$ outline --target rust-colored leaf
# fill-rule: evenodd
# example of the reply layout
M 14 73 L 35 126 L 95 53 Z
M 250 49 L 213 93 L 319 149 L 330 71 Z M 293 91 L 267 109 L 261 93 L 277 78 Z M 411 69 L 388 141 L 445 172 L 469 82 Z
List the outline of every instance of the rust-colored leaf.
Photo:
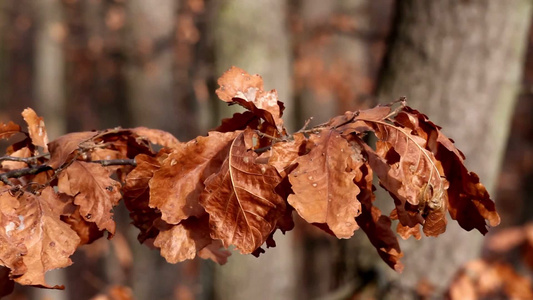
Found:
M 219 240 L 213 240 L 211 244 L 208 245 L 202 249 L 198 252 L 198 256 L 204 259 L 210 259 L 220 265 L 224 265 L 227 261 L 229 256 L 231 256 L 231 252 L 223 248 L 223 243 Z
M 310 223 L 325 224 L 339 238 L 348 238 L 352 236 L 354 231 L 359 228 L 354 218 L 360 214 L 361 206 L 356 197 L 360 191 L 353 181 L 356 175 L 355 171 L 350 168 L 351 160 L 357 160 L 357 154 L 344 138 L 337 131 L 331 130 L 324 130 L 317 134 L 312 134 L 309 139 L 315 145 L 308 154 L 298 157 L 295 161 L 299 165 L 288 175 L 294 194 L 288 197 L 288 201 L 303 219 Z
M 47 271 L 68 266 L 72 263 L 69 256 L 73 254 L 79 243 L 79 238 L 69 225 L 61 221 L 56 213 L 48 206 L 48 201 L 43 201 L 40 197 L 46 197 L 46 194 L 39 196 L 28 193 L 23 193 L 17 196 L 11 196 L 9 192 L 5 192 L 0 195 L 3 209 L 9 205 L 8 214 L 14 218 L 0 221 L 4 230 L 0 230 L 1 234 L 2 245 L 6 250 L 2 254 L 8 253 L 14 257 L 3 257 L 2 264 L 10 268 L 13 276 L 18 275 L 13 279 L 20 284 L 62 289 L 62 286 L 50 286 L 46 284 L 44 275 Z M 22 273 L 17 267 L 21 259 L 25 267 Z
M 28 167 L 28 164 L 24 162 L 14 161 L 5 161 L 1 162 L 1 168 L 7 170 L 11 170 L 20 169 Z M 31 150 L 26 147 L 24 147 L 10 154 L 11 157 L 23 158 L 27 158 L 32 156 Z
M 204 214 L 200 219 L 193 217 L 183 221 L 179 224 L 171 227 L 167 230 L 161 230 L 154 242 L 154 246 L 155 246 L 161 249 L 161 255 L 170 263 L 177 263 L 189 259 L 195 258 L 198 251 L 209 245 L 212 241 L 209 230 L 208 215 Z
M 246 129 L 246 127 L 257 128 L 259 124 L 259 117 L 250 111 L 246 111 L 242 113 L 236 113 L 230 118 L 226 118 L 222 120 L 220 126 L 216 127 L 213 131 L 224 132 L 229 132 Z
M 144 154 L 139 154 L 135 159 L 138 165 L 127 176 L 125 180 L 125 184 L 122 190 L 124 202 L 127 208 L 130 212 L 130 217 L 134 226 L 140 229 L 138 240 L 142 243 L 151 238 L 155 238 L 160 230 L 155 227 L 155 222 L 161 217 L 161 213 L 156 211 L 149 206 L 150 191 L 149 182 L 152 178 L 155 171 L 159 169 L 160 165 L 158 159 Z
M 370 241 L 377 251 L 381 258 L 392 268 L 398 272 L 402 272 L 403 266 L 400 260 L 403 256 L 396 236 L 391 229 L 391 220 L 386 216 L 381 214 L 381 212 L 378 208 L 373 206 L 373 202 L 375 198 L 373 191 L 374 189 L 372 182 L 373 178 L 373 174 L 368 162 L 360 165 L 357 175 L 354 181 L 360 189 L 360 193 L 358 199 L 361 203 L 362 208 L 361 213 L 356 219 L 358 224 L 368 237 Z
M 464 155 L 455 146 L 453 142 L 440 131 L 438 126 L 433 123 L 424 115 L 419 112 L 408 107 L 404 107 L 401 112 L 397 115 L 396 119 L 400 124 L 422 136 L 427 138 L 427 147 L 442 164 L 443 174 L 449 182 L 449 187 L 447 190 L 448 201 L 449 205 L 448 210 L 452 218 L 458 221 L 459 225 L 467 230 L 477 229 L 484 235 L 487 231 L 486 219 L 492 227 L 500 224 L 500 217 L 496 211 L 495 206 L 484 186 L 480 183 L 479 178 L 476 174 L 467 170 L 464 164 Z
M 304 155 L 306 150 L 306 144 L 307 140 L 303 134 L 298 133 L 293 135 L 293 140 L 286 142 L 280 142 L 275 144 L 271 147 L 270 156 L 268 160 L 268 164 L 274 166 L 279 173 L 284 176 L 291 171 L 296 165 L 296 159 L 300 156 Z
M 227 155 L 231 143 L 239 133 L 233 132 L 226 133 L 210 132 L 208 137 L 199 137 L 187 143 L 180 144 L 179 146 L 174 148 L 162 162 L 160 168 L 154 172 L 153 178 L 150 181 L 150 207 L 159 209 L 161 211 L 163 220 L 170 224 L 177 224 L 182 220 L 186 219 L 191 216 L 200 217 L 204 211 L 198 202 L 199 197 L 204 188 L 204 182 L 207 177 L 218 171 Z
M 74 203 L 80 207 L 80 213 L 85 221 L 92 222 L 96 224 L 100 230 L 108 230 L 112 236 L 114 234 L 116 225 L 112 218 L 112 208 L 117 205 L 121 197 L 120 190 L 120 184 L 116 181 L 110 178 L 110 171 L 98 164 L 74 161 L 67 169 L 63 171 L 59 177 L 59 185 L 60 191 L 75 197 Z
M 79 145 L 94 138 L 99 132 L 88 131 L 86 132 L 77 132 L 64 135 L 54 140 L 48 144 L 49 149 L 50 153 L 50 159 L 47 164 L 53 168 L 56 169 L 63 165 L 67 161 L 71 159 L 73 154 L 79 147 Z
M 360 120 L 369 123 L 373 128 L 379 140 L 376 144 L 376 156 L 371 148 L 367 146 L 364 147 L 372 167 L 380 179 L 380 183 L 394 198 L 399 219 L 403 226 L 415 227 L 418 222 L 424 225 L 424 233 L 429 236 L 436 236 L 444 232 L 446 228 L 446 211 L 448 182 L 442 177 L 444 173 L 440 162 L 434 157 L 433 153 L 426 149 L 426 140 L 417 135 L 413 135 L 410 130 L 384 121 L 368 120 L 362 118 Z
M 39 146 L 43 148 L 45 152 L 48 152 L 48 138 L 43 118 L 38 116 L 37 115 L 34 110 L 30 108 L 26 108 L 22 113 L 22 115 L 28 126 L 29 135 L 32 141 L 35 146 Z
M 533 288 L 530 279 L 519 274 L 509 265 L 504 263 L 486 261 L 481 259 L 469 262 L 460 270 L 452 282 L 449 288 L 448 295 L 451 300 L 466 299 L 533 299 Z
M 79 245 L 90 244 L 100 238 L 104 236 L 104 231 L 100 231 L 95 223 L 89 222 L 82 217 L 80 213 L 79 207 L 76 207 L 74 212 L 68 215 L 60 217 L 62 221 L 70 225 L 70 226 L 76 233 L 80 239 Z
M 137 127 L 135 128 L 130 128 L 131 132 L 143 139 L 150 141 L 151 143 L 171 148 L 178 146 L 180 144 L 179 140 L 170 133 L 162 130 L 157 129 L 153 129 L 145 127 Z
M 263 81 L 260 75 L 250 75 L 240 68 L 232 67 L 221 76 L 218 81 L 220 87 L 216 92 L 220 99 L 229 103 L 237 103 L 244 107 L 271 124 L 276 126 L 279 133 L 284 132 L 283 121 L 281 118 L 284 106 L 278 99 L 277 92 L 274 90 L 267 92 L 263 91 Z
M 275 168 L 269 165 L 256 163 L 257 153 L 245 148 L 246 140 L 252 139 L 253 133 L 250 129 L 238 135 L 231 144 L 230 151 L 219 172 L 210 176 L 205 182 L 205 190 L 200 199 L 200 203 L 210 216 L 209 220 L 212 231 L 211 238 L 220 239 L 226 248 L 232 244 L 245 255 L 251 253 L 263 244 L 271 232 L 275 229 L 277 220 L 282 216 L 286 208 L 285 202 L 279 195 L 274 192 L 275 187 L 280 183 L 281 179 Z
M 21 131 L 21 127 L 13 122 L 11 121 L 6 124 L 1 122 L 0 123 L 0 139 L 7 139 Z

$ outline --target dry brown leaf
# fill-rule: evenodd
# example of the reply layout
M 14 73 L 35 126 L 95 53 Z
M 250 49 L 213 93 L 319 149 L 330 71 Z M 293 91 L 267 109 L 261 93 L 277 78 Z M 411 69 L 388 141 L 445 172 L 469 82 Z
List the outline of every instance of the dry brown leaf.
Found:
M 97 225 L 94 223 L 85 221 L 85 219 L 80 215 L 80 207 L 76 206 L 73 212 L 67 215 L 61 216 L 61 220 L 69 225 L 76 233 L 80 239 L 79 246 L 83 245 L 90 244 L 104 236 L 104 231 L 99 230 Z
M 365 232 L 371 243 L 376 249 L 381 258 L 392 268 L 398 272 L 402 272 L 404 266 L 400 260 L 403 256 L 396 236 L 391 229 L 391 220 L 386 216 L 381 214 L 381 212 L 378 208 L 373 206 L 373 201 L 376 199 L 373 192 L 374 188 L 372 183 L 373 177 L 373 173 L 368 163 L 363 163 L 359 168 L 357 175 L 354 181 L 360 189 L 358 199 L 361 204 L 361 214 L 357 216 L 356 220 L 361 229 Z
M 201 250 L 212 242 L 210 235 L 208 214 L 204 214 L 204 216 L 198 219 L 193 217 L 183 221 L 180 224 L 172 226 L 169 230 L 161 230 L 153 245 L 161 249 L 161 255 L 170 263 L 177 263 L 189 259 L 195 258 L 197 251 Z
M 0 139 L 7 139 L 21 131 L 21 127 L 13 122 L 11 121 L 6 124 L 1 122 L 0 123 Z
M 151 143 L 160 145 L 166 147 L 172 148 L 177 146 L 180 144 L 179 140 L 170 133 L 162 130 L 157 129 L 153 129 L 145 127 L 137 127 L 135 128 L 130 128 L 131 132 L 143 139 L 150 141 Z
M 351 169 L 351 161 L 358 160 L 356 152 L 338 132 L 333 130 L 324 130 L 317 134 L 312 134 L 309 140 L 316 145 L 305 155 L 299 156 L 295 161 L 299 165 L 288 175 L 294 194 L 288 196 L 288 201 L 303 219 L 310 223 L 324 224 L 339 238 L 348 238 L 352 236 L 354 231 L 359 228 L 354 218 L 360 214 L 361 206 L 356 197 L 360 191 L 353 181 L 356 175 L 355 171 Z
M 255 128 L 259 127 L 259 117 L 250 111 L 246 111 L 242 113 L 236 113 L 230 118 L 226 118 L 222 120 L 220 126 L 216 127 L 213 131 L 224 132 L 229 132 L 246 129 L 246 127 Z
M 138 166 L 126 175 L 125 184 L 122 190 L 124 202 L 126 207 L 130 212 L 130 217 L 134 226 L 140 229 L 138 240 L 142 243 L 151 238 L 155 238 L 159 231 L 155 226 L 155 222 L 161 217 L 161 213 L 156 211 L 149 206 L 149 197 L 150 193 L 149 182 L 155 171 L 159 169 L 160 165 L 158 159 L 144 154 L 139 154 L 135 159 Z
M 47 271 L 68 266 L 72 263 L 69 256 L 73 254 L 79 244 L 79 238 L 69 225 L 61 221 L 58 216 L 48 205 L 48 201 L 44 201 L 40 198 L 47 195 L 38 196 L 28 193 L 23 193 L 17 197 L 11 196 L 8 191 L 1 194 L 2 202 L 6 201 L 13 206 L 7 212 L 12 216 L 16 216 L 10 220 L 1 220 L 6 232 L 0 238 L 5 240 L 1 243 L 7 249 L 1 253 L 9 253 L 15 256 L 2 259 L 4 265 L 12 269 L 12 275 L 17 275 L 15 281 L 24 285 L 32 285 L 49 288 L 64 288 L 61 286 L 50 286 L 46 284 L 44 275 Z M 11 261 L 18 264 L 21 258 L 26 269 L 22 273 L 16 267 L 13 269 L 11 264 L 5 264 L 4 261 Z M 5 203 L 2 208 L 6 208 Z
M 99 294 L 91 298 L 91 300 L 134 300 L 135 298 L 132 289 L 129 287 L 117 285 L 112 285 L 114 286 L 109 287 L 106 294 Z
M 306 144 L 307 140 L 302 133 L 297 133 L 293 135 L 293 140 L 286 142 L 282 142 L 274 144 L 271 148 L 270 155 L 268 160 L 268 164 L 274 166 L 279 173 L 284 176 L 290 172 L 296 165 L 295 160 L 300 156 L 304 155 L 306 150 Z
M 48 138 L 43 118 L 38 116 L 37 115 L 34 110 L 30 108 L 26 108 L 22 113 L 22 115 L 28 126 L 29 135 L 32 141 L 35 146 L 39 146 L 43 148 L 45 152 L 48 152 Z
M 11 170 L 13 170 L 20 169 L 28 167 L 28 164 L 24 162 L 10 161 L 2 161 L 1 164 L 2 169 Z M 23 158 L 27 158 L 32 156 L 31 150 L 28 147 L 24 147 L 10 154 L 11 157 Z
M 424 233 L 428 236 L 436 236 L 444 232 L 446 228 L 446 221 L 447 195 L 448 182 L 442 177 L 444 173 L 441 164 L 430 151 L 425 148 L 427 141 L 417 135 L 413 135 L 411 131 L 384 121 L 362 118 L 365 116 L 356 116 L 357 120 L 366 122 L 371 126 L 379 139 L 376 145 L 376 154 L 367 144 L 363 147 L 369 159 L 370 164 L 380 180 L 380 184 L 389 192 L 395 201 L 398 217 L 403 226 L 415 227 L 418 222 L 424 225 Z M 407 231 L 401 230 L 404 238 Z
M 50 159 L 47 164 L 53 168 L 56 169 L 72 158 L 73 153 L 78 149 L 80 144 L 88 141 L 95 137 L 99 132 L 88 132 L 77 132 L 64 135 L 56 139 L 48 144 L 50 153 Z
M 8 189 L 4 187 L 0 191 L 0 227 L 4 230 L 0 230 L 0 243 L 2 251 L 0 251 L 0 264 L 10 269 L 12 276 L 19 276 L 23 274 L 27 271 L 27 268 L 23 261 L 23 257 L 27 252 L 27 250 L 23 243 L 14 243 L 10 242 L 12 238 L 11 236 L 13 231 L 19 228 L 24 217 L 22 214 L 19 218 L 17 211 L 20 205 L 19 201 L 9 193 Z
M 207 177 L 218 171 L 227 155 L 231 143 L 240 132 L 218 133 L 220 132 L 210 132 L 208 137 L 199 137 L 187 143 L 183 143 L 173 149 L 161 163 L 160 168 L 154 172 L 153 178 L 150 181 L 150 207 L 159 209 L 161 211 L 163 220 L 170 224 L 177 224 L 182 220 L 186 219 L 191 216 L 200 217 L 204 212 L 203 207 L 199 205 L 198 200 L 201 193 L 204 189 L 204 182 Z
M 199 251 L 197 255 L 202 258 L 205 259 L 209 259 L 219 264 L 219 265 L 223 265 L 228 262 L 227 261 L 229 256 L 231 256 L 231 252 L 223 248 L 223 243 L 219 240 L 213 240 L 211 244 L 208 245 Z
M 408 107 L 404 107 L 395 119 L 402 125 L 417 133 L 420 136 L 427 138 L 427 147 L 442 164 L 443 174 L 449 182 L 449 187 L 447 191 L 449 205 L 448 210 L 453 219 L 457 220 L 460 226 L 467 230 L 477 229 L 483 234 L 487 233 L 486 219 L 491 226 L 497 226 L 500 222 L 500 217 L 496 211 L 495 206 L 484 186 L 480 183 L 479 178 L 476 174 L 467 170 L 464 164 L 464 156 L 455 146 L 453 142 L 440 131 L 440 127 L 429 121 L 427 117 L 419 112 Z
M 266 93 L 263 89 L 263 81 L 260 75 L 250 75 L 240 68 L 232 67 L 221 76 L 218 81 L 220 87 L 216 92 L 219 98 L 223 101 L 230 103 L 237 103 L 276 127 L 279 133 L 284 133 L 283 121 L 281 118 L 284 107 L 278 99 L 277 91 L 273 90 Z
M 75 161 L 65 170 L 59 176 L 59 182 L 60 191 L 75 197 L 74 203 L 80 207 L 80 213 L 85 221 L 95 223 L 100 230 L 106 230 L 110 232 L 111 236 L 114 234 L 116 225 L 112 218 L 112 208 L 118 204 L 118 202 L 122 197 L 120 193 L 120 183 L 110 178 L 110 171 L 98 164 Z M 67 186 L 70 190 L 62 190 L 61 186 Z
M 246 140 L 252 140 L 253 130 L 247 130 L 242 133 L 232 142 L 229 153 L 219 172 L 210 176 L 205 182 L 205 190 L 200 199 L 200 203 L 210 216 L 209 220 L 212 232 L 210 237 L 222 240 L 224 247 L 233 245 L 244 254 L 252 253 L 264 243 L 271 232 L 275 229 L 277 220 L 284 214 L 286 207 L 285 201 L 273 190 L 281 182 L 281 178 L 273 166 L 255 163 L 258 154 L 245 148 Z
M 466 299 L 533 299 L 533 287 L 529 279 L 519 274 L 509 265 L 499 262 L 492 262 L 479 259 L 467 263 L 458 273 L 450 285 L 448 293 L 451 300 Z

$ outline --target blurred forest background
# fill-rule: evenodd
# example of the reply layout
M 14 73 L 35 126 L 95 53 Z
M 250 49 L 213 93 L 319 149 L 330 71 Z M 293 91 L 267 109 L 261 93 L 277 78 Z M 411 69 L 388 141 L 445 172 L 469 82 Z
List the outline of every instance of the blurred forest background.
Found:
M 311 115 L 315 125 L 348 110 L 364 109 L 407 96 L 409 105 L 429 115 L 467 156 L 466 165 L 480 176 L 498 206 L 503 223 L 484 240 L 478 232 L 465 232 L 452 223 L 440 238 L 402 241 L 404 274 L 394 274 L 379 258 L 365 236 L 357 232 L 351 240 L 336 240 L 303 223 L 285 236 L 276 236 L 277 246 L 256 258 L 234 254 L 224 267 L 198 260 L 172 265 L 136 240 L 137 229 L 130 227 L 126 210 L 121 207 L 115 211 L 119 232 L 111 241 L 99 240 L 73 255 L 74 266 L 49 273 L 50 284 L 66 284 L 65 292 L 17 287 L 10 299 L 141 299 L 418 299 L 442 294 L 525 299 L 530 295 L 533 264 L 533 230 L 527 224 L 533 220 L 533 36 L 531 29 L 532 0 L 443 0 L 224 0 L 0 0 L 0 121 L 23 123 L 19 113 L 28 106 L 44 117 L 51 140 L 67 132 L 109 128 L 143 126 L 166 130 L 185 141 L 204 134 L 235 111 L 215 99 L 216 79 L 232 65 L 263 76 L 266 89 L 276 89 L 287 108 L 284 117 L 289 130 L 298 130 Z M 383 211 L 390 208 L 392 202 L 382 192 L 377 200 Z

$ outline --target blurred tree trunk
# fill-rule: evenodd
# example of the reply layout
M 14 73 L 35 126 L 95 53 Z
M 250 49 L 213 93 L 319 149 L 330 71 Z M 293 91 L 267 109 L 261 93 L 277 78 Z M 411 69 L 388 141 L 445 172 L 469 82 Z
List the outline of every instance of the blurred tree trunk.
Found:
M 65 68 L 65 60 L 62 41 L 64 40 L 66 33 L 61 2 L 58 0 L 45 0 L 34 3 L 34 8 L 36 12 L 36 19 L 35 64 L 34 97 L 35 101 L 34 108 L 39 115 L 44 117 L 46 121 L 46 128 L 48 136 L 51 140 L 65 133 L 66 129 L 65 104 L 65 76 L 64 72 Z M 50 290 L 44 289 L 35 289 L 33 294 L 35 298 L 39 299 L 50 298 L 61 300 L 67 300 L 68 294 L 63 291 Z M 46 274 L 46 280 L 54 284 L 63 284 L 67 282 L 67 272 L 62 268 Z
M 130 25 L 128 51 L 129 56 L 128 77 L 128 89 L 132 116 L 135 124 L 165 130 L 177 135 L 179 127 L 177 120 L 178 112 L 178 106 L 175 101 L 173 85 L 174 58 L 173 48 L 175 37 L 176 20 L 179 2 L 172 0 L 159 1 L 156 6 L 151 1 L 133 0 L 129 2 L 129 15 Z
M 0 116 L 4 120 L 11 120 L 15 122 L 21 123 L 22 119 L 20 112 L 26 107 L 31 106 L 33 97 L 33 91 L 34 51 L 34 40 L 36 27 L 34 23 L 34 13 L 33 6 L 30 1 L 23 0 L 19 1 L 12 0 L 8 1 L 4 1 L 0 4 L 4 10 L 2 22 L 5 22 L 6 30 L 0 43 L 6 43 L 2 46 L 4 53 L 3 67 L 6 75 L 5 91 L 1 92 L 0 105 L 2 109 Z
M 36 37 L 35 88 L 35 108 L 39 115 L 43 116 L 46 121 L 46 125 L 48 136 L 52 139 L 65 133 L 66 129 L 65 110 L 65 72 L 65 61 L 63 45 L 63 41 L 66 35 L 66 27 L 64 23 L 62 4 L 59 0 L 44 0 L 36 3 L 35 7 L 38 14 L 37 18 L 38 22 Z
M 288 8 L 285 0 L 268 1 L 264 0 L 254 1 L 232 0 L 219 3 L 216 18 L 211 26 L 215 44 L 216 76 L 219 76 L 233 65 L 241 68 L 252 74 L 259 73 L 263 78 L 266 90 L 277 89 L 280 100 L 285 103 L 286 109 L 284 115 L 286 126 L 292 129 L 293 113 L 291 82 L 290 50 L 287 19 Z M 295 255 L 294 242 L 291 235 L 284 236 L 278 233 L 275 238 L 277 246 L 268 250 L 258 258 L 248 255 L 242 255 L 235 253 L 223 267 L 215 266 L 214 291 L 214 298 L 219 300 L 230 299 L 295 299 Z M 220 115 L 213 119 L 218 123 L 220 119 L 231 116 L 233 107 L 229 108 L 222 102 L 219 106 Z
M 381 102 L 386 103 L 406 95 L 409 105 L 427 114 L 433 122 L 442 126 L 444 133 L 454 139 L 467 158 L 466 163 L 469 169 L 477 173 L 490 192 L 493 191 L 508 133 L 509 121 L 518 91 L 533 3 L 528 0 L 488 1 L 483 0 L 461 1 L 433 0 L 407 0 L 398 2 L 397 15 L 393 40 L 383 73 L 378 95 Z M 401 243 L 404 254 L 405 271 L 400 275 L 384 270 L 381 282 L 387 282 L 381 289 L 383 299 L 414 299 L 416 285 L 423 279 L 435 286 L 439 293 L 448 284 L 451 277 L 463 263 L 479 255 L 482 237 L 478 232 L 465 232 L 454 222 L 450 222 L 446 233 L 435 239 L 424 238 L 420 241 L 409 240 Z

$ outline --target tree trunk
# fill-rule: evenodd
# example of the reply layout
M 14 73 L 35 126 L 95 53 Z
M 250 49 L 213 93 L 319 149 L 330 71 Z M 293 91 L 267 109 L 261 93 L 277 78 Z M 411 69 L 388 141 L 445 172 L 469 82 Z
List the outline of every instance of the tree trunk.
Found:
M 65 64 L 63 47 L 63 43 L 66 33 L 64 22 L 62 5 L 59 0 L 44 0 L 34 4 L 38 24 L 37 26 L 35 46 L 35 61 L 34 100 L 34 108 L 39 115 L 44 117 L 48 136 L 51 140 L 65 133 L 66 129 L 65 106 L 65 96 L 64 92 L 65 78 L 64 74 Z M 37 299 L 50 298 L 61 300 L 67 300 L 68 294 L 62 291 L 43 289 L 35 289 L 33 295 Z M 46 280 L 54 284 L 63 284 L 67 282 L 67 275 L 65 269 L 58 269 L 46 274 Z
M 129 49 L 128 87 L 132 118 L 135 125 L 161 129 L 177 134 L 180 124 L 176 122 L 179 108 L 173 100 L 174 59 L 173 46 L 177 13 L 178 8 L 177 1 L 170 0 L 158 1 L 157 5 L 149 1 L 134 0 L 129 2 L 130 38 Z
M 533 2 L 526 0 L 490 1 L 481 0 L 461 1 L 436 0 L 407 0 L 398 2 L 395 32 L 378 93 L 380 102 L 387 103 L 406 95 L 409 105 L 427 114 L 432 121 L 443 127 L 444 133 L 455 140 L 457 146 L 467 157 L 466 164 L 469 169 L 477 173 L 489 191 L 493 191 L 507 137 L 509 122 L 519 87 L 527 36 Z M 384 287 L 383 298 L 399 299 L 401 294 L 407 299 L 413 297 L 416 285 L 422 280 L 426 280 L 437 288 L 438 293 L 448 285 L 451 277 L 460 265 L 478 256 L 482 240 L 480 232 L 466 232 L 451 220 L 446 233 L 435 239 L 424 238 L 420 241 L 410 240 L 400 243 L 405 254 L 403 260 L 405 269 L 402 275 L 381 272 L 389 285 Z M 386 200 L 388 207 L 385 211 L 390 211 L 392 201 Z
M 257 1 L 232 0 L 221 3 L 218 11 L 218 17 L 212 25 L 215 40 L 216 66 L 216 76 L 219 76 L 233 65 L 237 66 L 252 74 L 258 73 L 263 77 L 266 90 L 277 89 L 280 100 L 285 103 L 286 109 L 284 116 L 287 127 L 291 127 L 293 108 L 291 99 L 290 62 L 290 54 L 288 30 L 286 17 L 287 11 L 287 3 L 283 0 L 267 1 L 263 0 Z M 244 256 L 236 253 L 230 258 L 227 264 L 221 267 L 215 266 L 214 283 L 214 297 L 219 300 L 230 299 L 295 299 L 294 289 L 295 285 L 295 253 L 291 234 L 284 236 L 278 233 L 275 237 L 277 247 L 269 249 L 258 258 L 248 255 Z M 224 117 L 230 117 L 233 111 L 223 104 L 219 106 L 221 114 L 217 121 Z

